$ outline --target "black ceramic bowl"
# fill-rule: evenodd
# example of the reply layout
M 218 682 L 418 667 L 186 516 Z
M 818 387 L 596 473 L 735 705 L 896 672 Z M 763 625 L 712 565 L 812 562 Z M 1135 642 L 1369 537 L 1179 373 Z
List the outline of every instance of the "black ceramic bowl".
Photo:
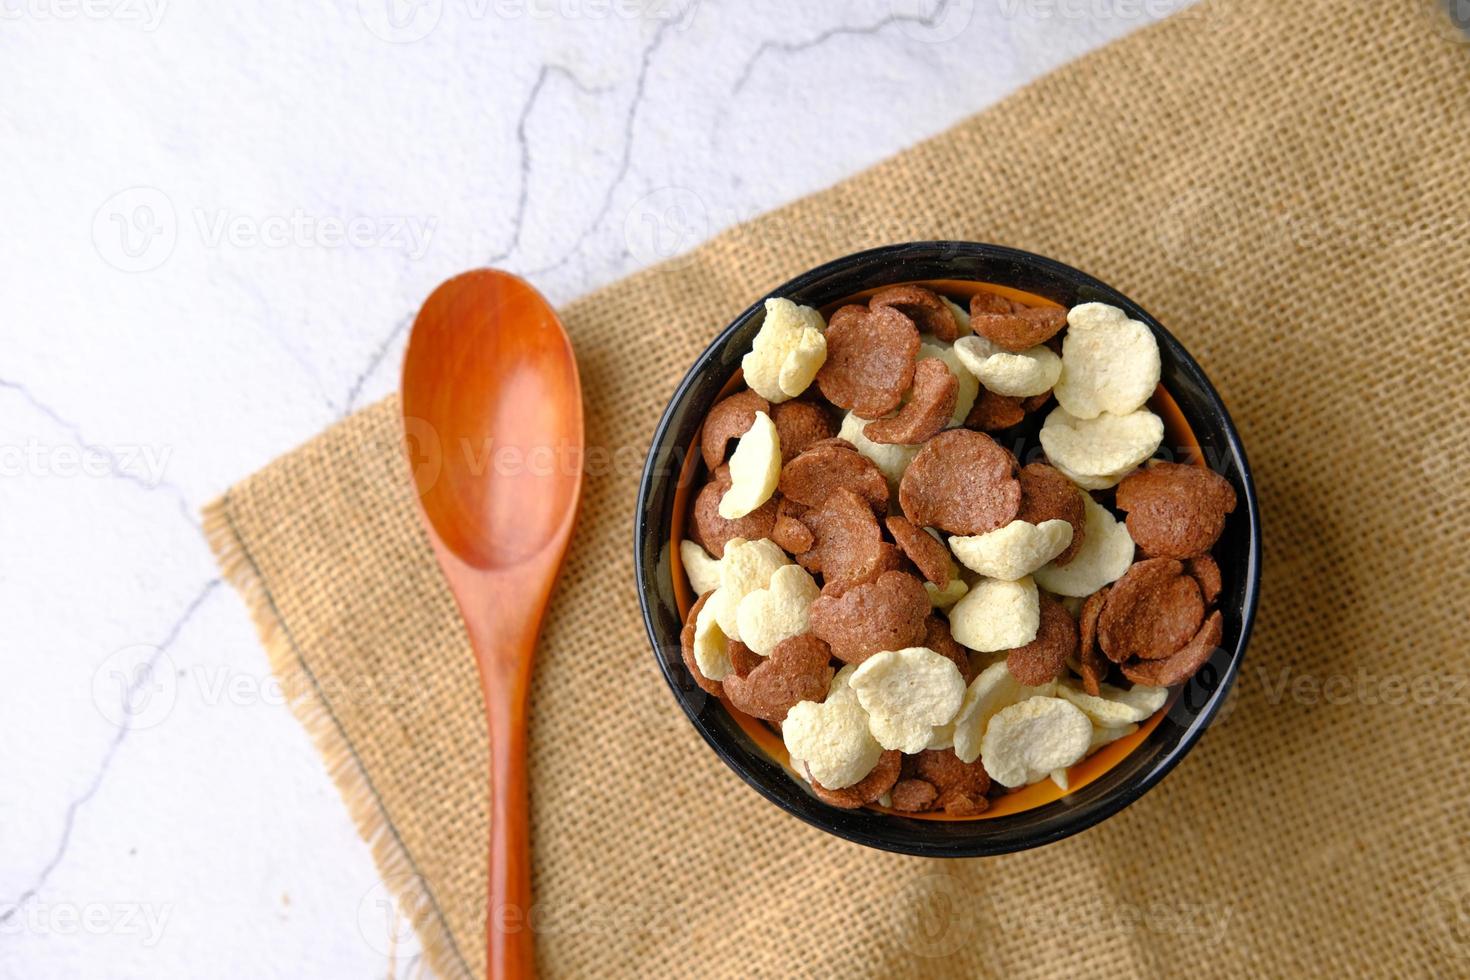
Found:
M 1010 248 L 966 242 L 920 242 L 882 247 L 835 260 L 783 284 L 739 315 L 702 354 L 677 389 L 656 430 L 639 490 L 635 550 L 639 594 L 646 625 L 658 662 L 678 704 L 709 745 L 743 780 L 773 803 L 813 825 L 843 838 L 882 849 L 925 856 L 966 857 L 1004 853 L 1051 843 L 1096 824 L 1138 799 L 1181 761 L 1222 705 L 1242 661 L 1258 596 L 1261 554 L 1258 502 L 1244 451 L 1229 415 L 1201 368 L 1173 336 L 1134 302 L 1100 281 L 1056 261 Z M 673 525 L 679 485 L 703 482 L 702 464 L 686 460 L 703 419 L 735 373 L 763 319 L 765 298 L 782 297 L 820 309 L 859 292 L 897 283 L 937 280 L 975 281 L 1015 288 L 1068 306 L 1098 301 L 1119 307 L 1154 330 L 1162 356 L 1162 384 L 1180 410 L 1208 464 L 1234 484 L 1240 502 L 1214 552 L 1223 572 L 1224 639 L 1209 663 L 1175 695 L 1157 723 L 1131 752 L 1093 781 L 1061 798 L 1018 813 L 971 820 L 935 820 L 894 815 L 867 809 L 841 810 L 822 803 L 772 759 L 719 701 L 695 686 L 681 659 L 679 636 L 682 623 L 673 580 Z M 1034 427 L 1013 439 L 1034 442 Z

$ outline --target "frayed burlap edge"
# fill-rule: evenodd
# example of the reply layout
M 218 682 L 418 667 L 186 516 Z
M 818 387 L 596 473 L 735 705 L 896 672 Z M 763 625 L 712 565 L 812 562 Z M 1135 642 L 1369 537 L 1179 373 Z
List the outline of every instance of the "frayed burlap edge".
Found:
M 308 734 L 320 754 L 361 838 L 368 844 L 376 866 L 401 915 L 406 915 L 420 942 L 424 958 L 436 976 L 467 979 L 473 976 L 438 908 L 437 902 L 399 837 L 353 747 L 300 654 L 255 563 L 238 534 L 230 512 L 230 497 L 228 493 L 203 508 L 203 532 L 224 578 L 241 595 L 290 708 Z

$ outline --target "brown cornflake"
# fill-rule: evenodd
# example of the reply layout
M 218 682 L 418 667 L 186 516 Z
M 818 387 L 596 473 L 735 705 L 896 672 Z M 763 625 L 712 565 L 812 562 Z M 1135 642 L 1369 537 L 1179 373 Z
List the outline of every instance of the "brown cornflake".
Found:
M 724 692 L 734 707 L 753 717 L 776 722 L 783 721 L 791 707 L 803 700 L 821 701 L 827 692 L 834 672 L 830 665 L 830 650 L 826 643 L 808 633 L 786 639 L 776 646 L 768 658 L 757 658 L 759 662 L 743 676 L 732 674 L 723 681 Z
M 783 466 L 778 484 L 781 495 L 807 507 L 818 507 L 830 498 L 837 489 L 846 489 L 861 495 L 875 512 L 886 510 L 889 499 L 888 481 L 873 462 L 860 454 L 845 442 L 833 441 L 814 446 Z
M 943 430 L 949 423 L 954 412 L 959 383 L 942 360 L 930 358 L 918 362 L 914 373 L 912 393 L 908 402 L 893 416 L 869 422 L 864 428 L 864 435 L 874 443 L 896 445 L 912 445 L 921 443 Z
M 829 790 L 812 780 L 811 785 L 815 795 L 824 802 L 840 808 L 853 809 L 876 801 L 896 785 L 901 769 L 902 754 L 894 749 L 883 753 L 874 769 L 856 785 L 838 790 Z
M 959 324 L 952 310 L 938 294 L 924 287 L 913 285 L 897 285 L 884 288 L 870 298 L 869 307 L 874 309 L 885 306 L 895 308 L 913 321 L 921 332 L 931 334 L 943 342 L 951 343 L 959 336 Z
M 772 406 L 769 414 L 776 429 L 781 448 L 783 464 L 790 461 L 810 447 L 833 437 L 836 433 L 827 412 L 820 406 L 807 401 L 793 400 Z
M 940 589 L 945 588 L 949 583 L 953 566 L 949 550 L 946 545 L 904 517 L 895 515 L 886 518 L 885 523 L 890 534 L 899 547 L 926 579 Z
M 927 594 L 917 578 L 902 572 L 884 572 L 875 582 L 855 586 L 838 596 L 824 594 L 812 604 L 810 615 L 810 632 L 831 645 L 833 655 L 845 663 L 858 664 L 880 651 L 904 649 L 920 645 L 926 633 L 926 620 L 931 610 Z
M 1059 333 L 1067 325 L 1067 310 L 1053 307 L 1026 307 L 983 292 L 975 296 L 971 303 L 971 325 L 974 332 L 984 337 L 1003 349 L 1014 352 L 1021 352 L 1045 343 Z M 998 309 L 1001 303 L 1007 303 L 1012 307 L 1008 310 Z
M 827 400 L 864 418 L 879 418 L 898 408 L 903 394 L 912 383 L 920 340 L 914 321 L 891 307 L 870 308 L 850 305 L 837 310 L 830 319 L 826 335 L 827 358 L 816 378 L 818 386 Z
M 701 453 L 707 468 L 712 471 L 725 461 L 729 441 L 745 434 L 755 422 L 757 412 L 770 412 L 772 406 L 755 391 L 746 390 L 726 398 L 715 404 L 705 419 L 701 435 Z
M 1134 564 L 1112 587 L 1097 623 L 1097 639 L 1104 653 L 1116 664 L 1136 658 L 1150 660 L 1167 658 L 1186 644 L 1199 628 L 1204 618 L 1204 605 L 1198 584 L 1185 574 L 1181 562 L 1171 559 L 1148 559 Z
M 962 429 L 944 431 L 924 444 L 902 477 L 899 495 L 904 514 L 917 524 L 935 527 L 950 534 L 979 535 L 1010 523 L 1020 510 L 1021 494 L 1017 463 L 1013 455 L 985 434 Z
M 1067 548 L 1053 560 L 1052 564 L 1062 566 L 1071 561 L 1080 550 L 1085 539 L 1086 511 L 1081 490 L 1059 471 L 1042 462 L 1033 462 L 1022 468 L 1018 476 L 1022 491 L 1021 505 L 1017 519 L 1038 525 L 1048 520 L 1058 519 L 1067 521 L 1073 528 L 1073 537 Z
M 1235 510 L 1237 502 L 1235 491 L 1227 479 L 1204 467 L 1156 461 L 1129 476 L 1118 485 L 1116 500 L 1118 509 L 1127 512 L 1126 525 L 1136 543 L 1149 557 L 1185 559 L 1208 553 L 1223 532 L 1226 516 Z
M 1022 684 L 1028 686 L 1039 686 L 1057 679 L 1065 669 L 1067 660 L 1078 650 L 1078 628 L 1071 615 L 1060 603 L 1045 593 L 1040 593 L 1040 621 L 1037 635 L 1032 642 L 1009 652 L 1006 661 L 1008 671 Z
M 1219 647 L 1223 633 L 1223 616 L 1218 610 L 1209 616 L 1194 637 L 1181 649 L 1166 659 L 1139 661 L 1122 664 L 1121 671 L 1132 683 L 1154 687 L 1167 687 L 1182 683 L 1192 677 L 1210 658 Z
M 699 492 L 693 506 L 693 534 L 695 539 L 709 554 L 718 559 L 723 557 L 725 544 L 735 537 L 752 540 L 769 537 L 775 523 L 778 500 L 774 497 L 747 516 L 734 520 L 727 520 L 719 515 L 719 502 L 732 485 L 728 466 L 721 466 L 711 474 L 710 480 Z

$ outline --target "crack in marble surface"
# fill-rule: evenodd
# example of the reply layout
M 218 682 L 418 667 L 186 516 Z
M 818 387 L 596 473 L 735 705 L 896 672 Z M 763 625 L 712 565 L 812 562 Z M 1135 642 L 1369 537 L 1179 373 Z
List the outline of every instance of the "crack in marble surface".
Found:
M 127 723 L 120 725 L 104 752 L 101 760 L 86 788 L 69 802 L 64 815 L 60 836 L 54 852 L 29 886 L 14 900 L 0 905 L 6 909 L 0 916 L 0 924 L 5 923 L 38 894 L 65 857 L 70 844 L 78 813 L 99 791 L 121 746 L 131 731 L 131 712 L 128 707 L 137 690 L 152 677 L 152 672 L 158 661 L 177 641 L 183 630 L 201 607 L 222 583 L 221 579 L 215 578 L 208 581 L 195 595 L 169 629 L 122 696 L 123 708 Z
M 583 245 L 600 227 L 612 208 L 614 198 L 631 169 L 634 131 L 639 111 L 646 97 L 647 81 L 653 59 L 670 30 L 680 27 L 678 20 L 664 20 L 659 25 L 650 41 L 641 51 L 639 69 L 635 79 L 634 91 L 622 125 L 622 142 L 619 166 L 603 195 L 598 209 L 591 222 L 582 232 L 563 256 L 546 266 L 527 272 L 529 276 L 543 275 L 561 268 L 577 255 Z
M 758 62 L 769 52 L 777 52 L 788 55 L 803 52 L 820 46 L 837 37 L 875 35 L 896 24 L 916 24 L 928 27 L 935 27 L 949 9 L 954 0 L 938 0 L 933 12 L 927 16 L 896 13 L 888 15 L 870 25 L 840 25 L 823 31 L 808 40 L 795 42 L 766 40 L 761 43 L 746 63 L 732 88 L 732 94 L 738 94 L 749 81 Z
M 89 440 L 78 423 L 73 422 L 40 398 L 23 383 L 0 377 L 0 389 L 16 393 L 30 406 L 65 431 L 80 449 L 95 454 L 103 461 L 112 477 L 134 485 L 148 492 L 162 491 L 175 500 L 184 519 L 197 530 L 202 530 L 202 524 L 195 515 L 185 492 L 177 485 L 163 479 L 153 482 L 125 469 L 115 450 Z

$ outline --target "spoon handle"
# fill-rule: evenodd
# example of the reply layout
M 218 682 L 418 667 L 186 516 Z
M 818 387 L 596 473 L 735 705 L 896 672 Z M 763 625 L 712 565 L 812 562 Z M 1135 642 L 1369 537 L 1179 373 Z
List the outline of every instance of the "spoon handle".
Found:
M 490 823 L 487 938 L 487 977 L 491 980 L 523 980 L 534 976 L 534 941 L 531 929 L 530 845 L 526 707 L 529 678 L 519 671 L 497 671 L 488 666 L 484 687 L 490 747 Z

